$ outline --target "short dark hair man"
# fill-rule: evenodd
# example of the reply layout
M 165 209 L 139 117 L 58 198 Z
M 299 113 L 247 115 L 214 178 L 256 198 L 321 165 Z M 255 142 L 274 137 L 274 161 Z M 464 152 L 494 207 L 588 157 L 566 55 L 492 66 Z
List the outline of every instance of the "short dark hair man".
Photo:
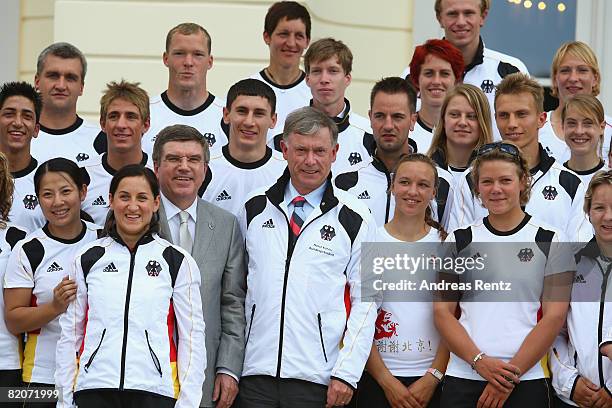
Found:
M 394 196 L 390 193 L 391 181 L 391 175 L 401 157 L 414 151 L 416 146 L 409 136 L 416 120 L 416 91 L 408 82 L 399 77 L 387 77 L 377 82 L 371 92 L 370 103 L 371 107 L 369 113 L 373 134 L 368 136 L 374 141 L 373 156 L 371 161 L 364 162 L 347 172 L 337 176 L 335 180 L 336 187 L 349 192 L 368 205 L 378 225 L 382 226 L 390 220 L 393 215 L 395 204 Z M 440 184 L 437 190 L 436 208 L 432 216 L 445 226 L 448 215 L 445 208 L 450 208 L 447 204 L 447 200 L 454 198 L 451 190 L 452 182 L 452 175 L 443 169 L 438 169 L 439 180 Z
M 229 89 L 226 106 L 224 110 L 224 120 L 228 127 L 230 136 L 228 144 L 222 147 L 221 153 L 212 157 L 203 187 L 202 198 L 234 214 L 238 215 L 245 202 L 246 196 L 256 189 L 271 184 L 278 179 L 286 167 L 286 163 L 281 154 L 266 145 L 267 133 L 275 124 L 277 116 L 275 112 L 276 99 L 273 91 L 266 83 L 253 79 L 244 79 L 235 84 Z
M 295 1 L 279 1 L 270 6 L 265 17 L 263 37 L 265 44 L 269 47 L 270 55 L 268 66 L 250 77 L 265 82 L 272 87 L 276 95 L 277 103 L 276 111 L 278 118 L 275 128 L 268 133 L 269 145 L 274 136 L 282 132 L 286 116 L 294 110 L 307 105 L 311 95 L 305 80 L 306 75 L 300 68 L 300 59 L 304 51 L 308 47 L 311 37 L 311 21 L 309 12 L 303 5 Z
M 245 239 L 249 262 L 246 303 L 247 335 L 245 357 L 239 397 L 241 407 L 264 406 L 289 406 L 314 407 L 343 405 L 348 403 L 360 377 L 371 348 L 376 312 L 375 291 L 368 289 L 367 280 L 360 271 L 361 243 L 373 239 L 376 227 L 369 211 L 352 196 L 334 188 L 330 181 L 330 169 L 337 152 L 337 128 L 333 121 L 317 109 L 306 107 L 294 111 L 287 117 L 282 148 L 289 167 L 275 184 L 252 193 L 239 218 Z M 352 308 L 347 314 L 345 298 Z
M 30 153 L 31 140 L 36 137 L 39 131 L 39 122 L 42 106 L 42 102 L 40 96 L 32 86 L 25 82 L 9 82 L 2 85 L 0 89 L 0 152 L 4 153 L 8 160 L 10 171 L 15 183 L 12 206 L 8 218 L 15 224 L 30 232 L 37 228 L 42 227 L 46 221 L 40 208 L 34 186 L 33 178 L 35 171 L 39 164 Z
M 192 254 L 200 269 L 203 284 L 201 290 L 206 328 L 205 339 L 207 354 L 206 378 L 203 387 L 202 407 L 229 408 L 238 392 L 238 380 L 242 372 L 245 320 L 244 315 L 245 281 L 244 248 L 242 236 L 236 217 L 226 211 L 198 198 L 198 190 L 205 176 L 209 159 L 208 144 L 197 129 L 184 125 L 174 125 L 163 129 L 157 137 L 153 151 L 154 167 L 160 183 L 161 201 L 159 212 L 162 237 L 182 246 Z
M 83 162 L 96 157 L 106 151 L 106 139 L 99 126 L 84 120 L 77 113 L 77 99 L 82 95 L 87 67 L 87 62 L 82 52 L 73 45 L 65 42 L 58 42 L 50 45 L 43 50 L 38 57 L 35 84 L 36 88 L 41 94 L 43 105 L 40 121 L 40 131 L 38 137 L 32 142 L 32 155 L 41 163 L 49 159 L 57 157 L 64 157 L 77 162 Z
M 168 89 L 159 95 L 152 98 L 150 102 L 151 120 L 151 127 L 143 139 L 143 151 L 150 155 L 157 135 L 164 127 L 175 124 L 185 124 L 196 128 L 203 136 L 208 143 L 212 153 L 216 154 L 222 146 L 227 143 L 227 136 L 222 126 L 222 117 L 223 101 L 208 91 L 207 82 L 207 73 L 213 66 L 213 57 L 211 53 L 211 37 L 207 30 L 198 24 L 186 22 L 178 25 L 171 29 L 166 36 L 165 49 L 162 58 L 164 64 L 168 69 Z

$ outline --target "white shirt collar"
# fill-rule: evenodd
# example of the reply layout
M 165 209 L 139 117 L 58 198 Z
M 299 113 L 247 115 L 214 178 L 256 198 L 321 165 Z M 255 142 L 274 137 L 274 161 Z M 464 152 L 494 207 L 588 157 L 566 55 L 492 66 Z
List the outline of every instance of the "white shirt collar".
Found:
M 316 189 L 307 194 L 303 196 L 308 204 L 313 208 L 319 207 L 329 180 L 325 179 L 324 183 Z M 301 195 L 294 186 L 290 179 L 287 188 L 285 192 L 285 200 L 288 206 L 294 198 Z
M 176 206 L 167 198 L 162 194 L 160 192 L 161 199 L 167 219 L 169 220 L 178 214 L 181 210 Z M 197 196 L 193 202 L 185 211 L 187 211 L 194 222 L 197 220 Z

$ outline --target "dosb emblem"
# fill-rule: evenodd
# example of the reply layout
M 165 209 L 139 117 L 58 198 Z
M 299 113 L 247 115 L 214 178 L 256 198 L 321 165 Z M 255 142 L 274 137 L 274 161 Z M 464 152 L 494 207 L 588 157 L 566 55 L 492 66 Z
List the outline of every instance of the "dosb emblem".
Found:
M 150 260 L 147 264 L 145 268 L 149 276 L 156 277 L 158 276 L 162 269 L 160 264 L 156 261 L 152 260 Z
M 332 226 L 328 225 L 324 225 L 320 231 L 322 240 L 331 241 L 335 236 L 336 235 L 335 230 Z
M 350 165 L 354 165 L 362 161 L 362 157 L 361 157 L 360 153 L 356 152 L 351 152 L 348 158 Z
M 204 133 L 203 135 L 206 141 L 208 142 L 209 146 L 210 147 L 211 147 L 215 144 L 216 140 L 216 138 L 214 134 L 212 133 Z
M 522 248 L 517 255 L 518 259 L 522 262 L 530 262 L 534 255 L 532 248 Z
M 481 84 L 481 88 L 484 93 L 490 93 L 494 91 L 495 86 L 492 80 L 483 80 L 483 82 Z
M 558 193 L 555 187 L 553 186 L 546 186 L 542 191 L 542 193 L 545 199 L 548 200 L 554 200 L 558 194 Z
M 38 204 L 38 200 L 36 196 L 31 194 L 29 194 L 24 197 L 23 202 L 25 208 L 30 210 L 34 210 Z
M 89 159 L 90 156 L 88 154 L 84 153 L 78 153 L 76 157 L 77 162 L 81 162 Z

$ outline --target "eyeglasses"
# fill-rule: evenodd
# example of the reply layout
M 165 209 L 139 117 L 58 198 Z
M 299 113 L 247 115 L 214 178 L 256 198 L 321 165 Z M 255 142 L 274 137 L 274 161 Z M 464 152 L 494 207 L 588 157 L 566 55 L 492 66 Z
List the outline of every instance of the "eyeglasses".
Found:
M 186 156 L 188 155 L 180 156 L 172 155 L 168 155 L 162 160 L 171 165 L 177 165 L 182 163 L 183 159 L 187 160 L 188 165 L 193 166 L 199 165 L 203 163 L 204 159 L 200 155 Z
M 495 150 L 499 150 L 500 152 L 508 154 L 514 157 L 518 158 L 520 157 L 520 153 L 519 149 L 515 145 L 503 142 L 495 142 L 493 143 L 489 143 L 481 146 L 477 151 L 477 156 L 479 157 L 491 152 Z

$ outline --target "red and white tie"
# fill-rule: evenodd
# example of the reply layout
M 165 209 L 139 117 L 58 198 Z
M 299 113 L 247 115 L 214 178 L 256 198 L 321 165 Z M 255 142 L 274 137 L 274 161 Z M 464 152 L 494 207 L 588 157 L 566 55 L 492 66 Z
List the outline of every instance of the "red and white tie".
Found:
M 293 213 L 290 220 L 290 228 L 291 232 L 292 244 L 294 244 L 301 231 L 305 216 L 304 212 L 303 207 L 306 201 L 303 196 L 296 196 L 291 202 L 294 207 Z

